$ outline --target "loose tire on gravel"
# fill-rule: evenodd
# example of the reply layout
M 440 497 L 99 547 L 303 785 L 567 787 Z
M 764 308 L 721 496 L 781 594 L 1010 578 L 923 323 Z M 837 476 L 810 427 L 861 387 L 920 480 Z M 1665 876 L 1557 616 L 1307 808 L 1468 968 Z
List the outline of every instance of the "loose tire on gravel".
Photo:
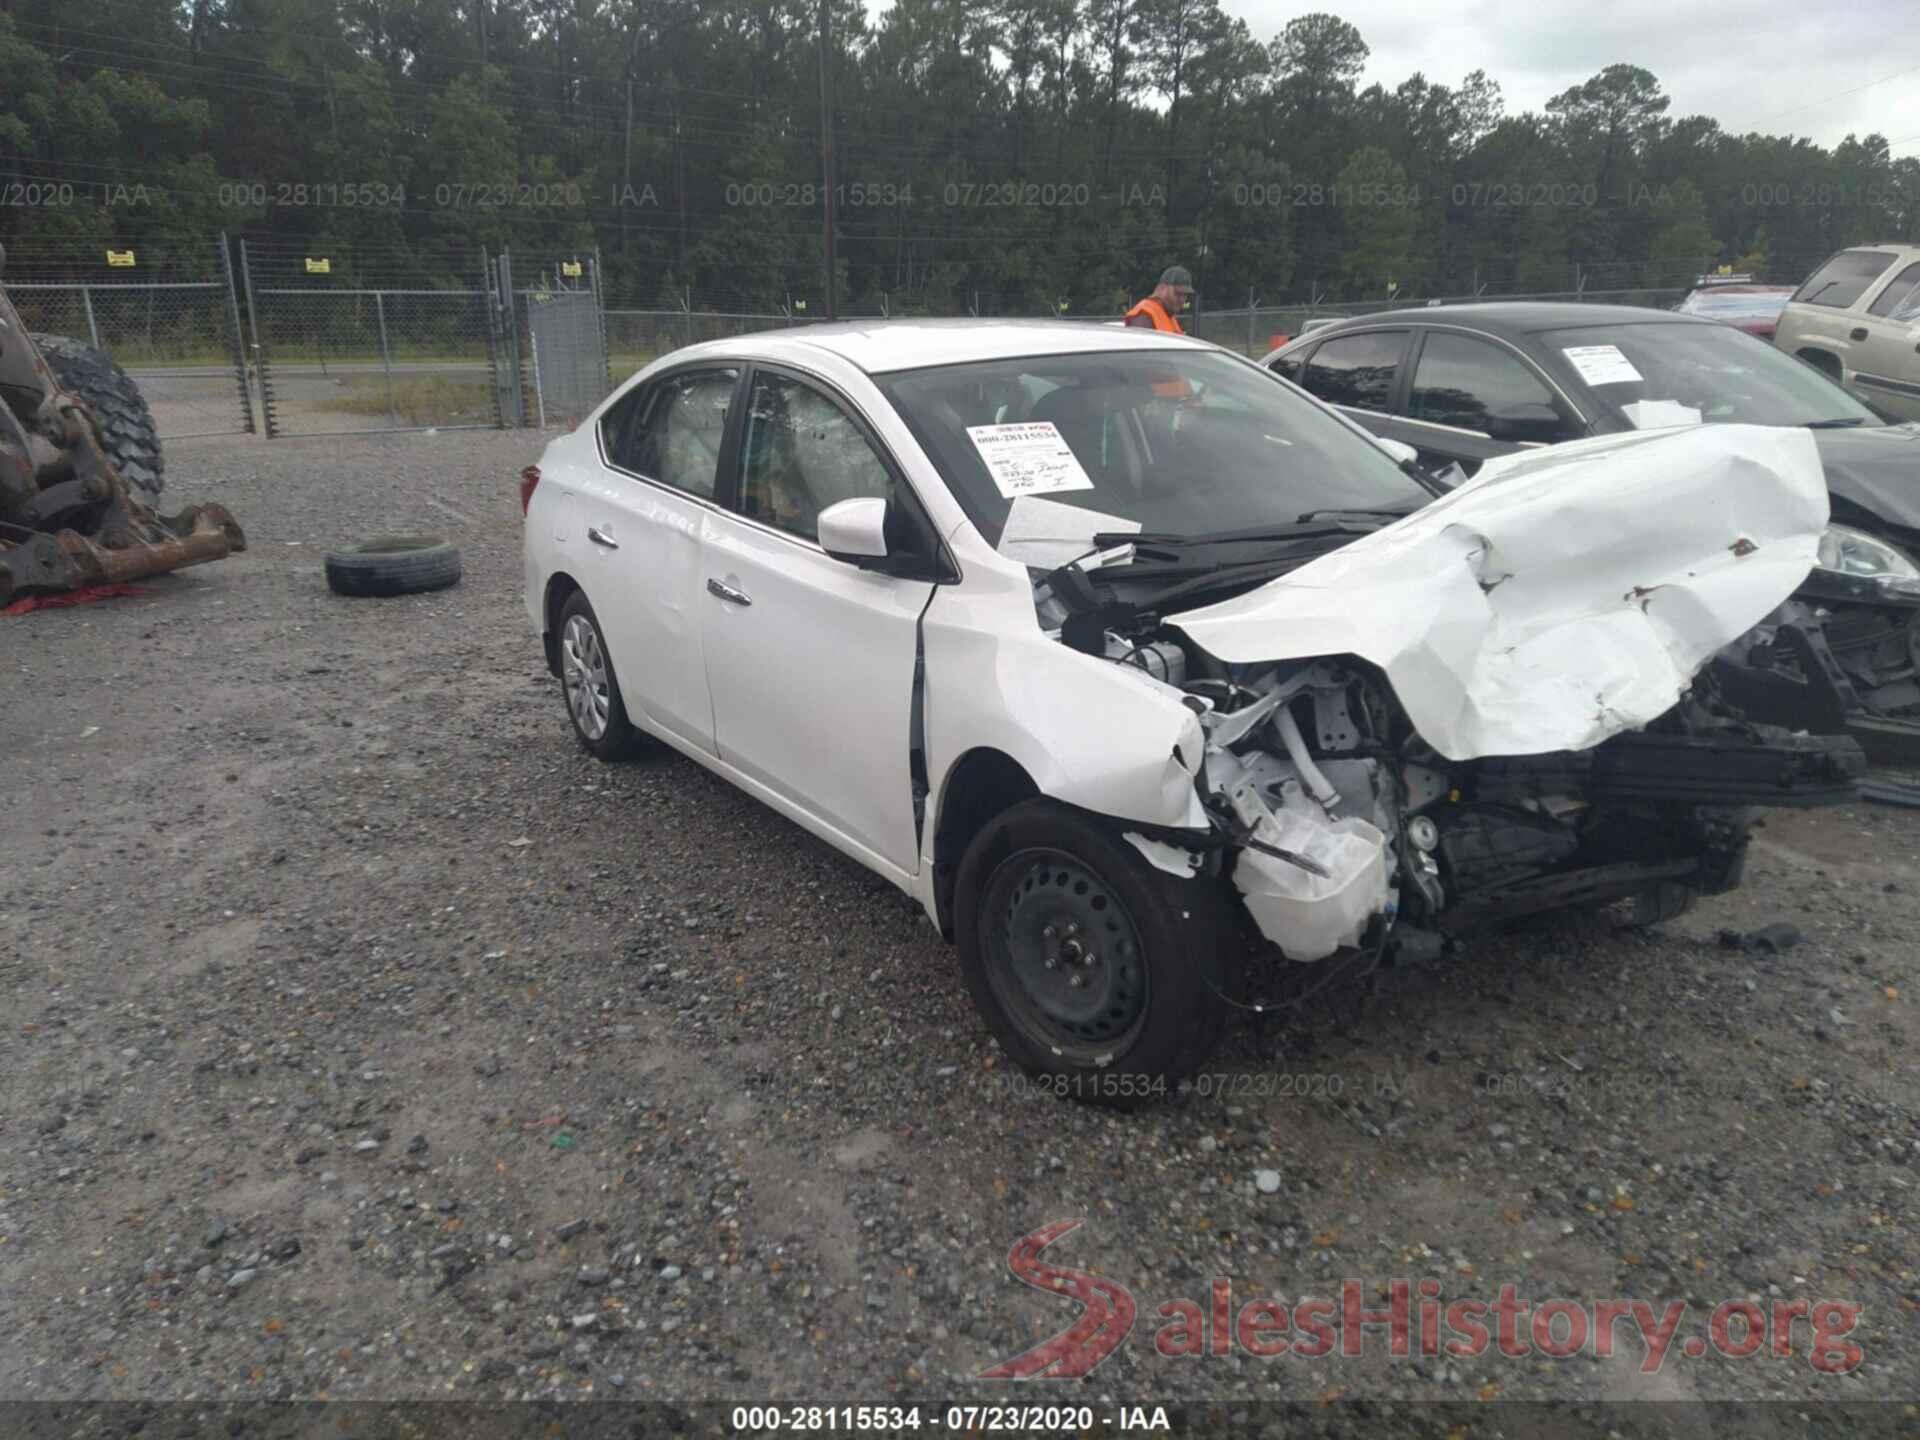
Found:
M 955 921 L 963 974 L 972 998 L 1009 1058 L 1063 1096 L 1128 1110 L 1166 1098 L 1213 1050 L 1225 1013 L 1223 976 L 1232 914 L 1216 878 L 1177 879 L 1156 869 L 1111 829 L 1072 807 L 1039 798 L 1012 807 L 992 821 L 969 846 L 956 876 Z
M 655 743 L 630 722 L 597 617 L 583 592 L 575 590 L 562 606 L 558 621 L 562 697 L 579 743 L 588 754 L 603 761 L 616 761 L 647 753 Z
M 104 450 L 138 500 L 153 507 L 163 488 L 163 454 L 152 412 L 136 384 L 108 354 L 80 341 L 62 336 L 35 334 L 31 336 L 60 386 L 91 409 Z
M 433 537 L 384 537 L 326 555 L 324 563 L 327 583 L 336 594 L 355 597 L 390 597 L 443 589 L 456 584 L 462 577 L 461 553 L 450 544 Z

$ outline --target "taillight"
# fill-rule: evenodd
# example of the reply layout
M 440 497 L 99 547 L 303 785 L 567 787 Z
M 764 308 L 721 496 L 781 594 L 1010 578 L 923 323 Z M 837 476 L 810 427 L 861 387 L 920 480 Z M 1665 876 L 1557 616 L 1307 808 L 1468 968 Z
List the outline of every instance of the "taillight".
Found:
M 519 484 L 519 494 L 524 517 L 529 509 L 532 496 L 541 478 L 538 465 L 528 465 L 521 473 Z

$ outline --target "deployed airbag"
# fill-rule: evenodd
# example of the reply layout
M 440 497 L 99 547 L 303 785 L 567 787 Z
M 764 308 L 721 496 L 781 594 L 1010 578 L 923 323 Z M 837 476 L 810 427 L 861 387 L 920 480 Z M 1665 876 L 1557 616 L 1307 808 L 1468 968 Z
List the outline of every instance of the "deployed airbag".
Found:
M 1642 726 L 1672 707 L 1713 653 L 1754 626 L 1798 587 L 1812 567 L 1829 509 L 1815 440 L 1805 429 L 1718 425 L 1579 442 L 1490 460 L 1472 480 L 1418 512 L 1248 593 L 1171 619 L 1201 648 L 1231 665 L 1350 654 L 1380 666 L 1416 729 L 1439 753 L 1453 760 L 1590 748 L 1615 733 Z

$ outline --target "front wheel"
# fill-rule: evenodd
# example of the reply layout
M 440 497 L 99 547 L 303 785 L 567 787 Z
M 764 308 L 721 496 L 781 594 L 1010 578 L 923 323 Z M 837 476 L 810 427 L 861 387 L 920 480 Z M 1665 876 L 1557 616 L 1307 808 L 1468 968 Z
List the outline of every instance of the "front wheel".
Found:
M 1013 807 L 991 822 L 968 848 L 956 880 L 956 934 L 966 981 L 974 1001 L 1010 1059 L 1063 1095 L 1128 1109 L 1164 1097 L 1212 1051 L 1224 1012 L 1221 977 L 1228 928 L 1226 899 L 1215 878 L 1176 879 L 1153 868 L 1131 846 L 1086 815 L 1056 802 L 1036 799 Z

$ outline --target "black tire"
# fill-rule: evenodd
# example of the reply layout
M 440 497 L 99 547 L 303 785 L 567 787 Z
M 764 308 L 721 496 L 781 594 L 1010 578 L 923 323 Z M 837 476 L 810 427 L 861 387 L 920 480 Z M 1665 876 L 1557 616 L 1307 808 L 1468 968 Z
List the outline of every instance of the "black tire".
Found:
M 451 545 L 434 537 L 383 537 L 325 556 L 324 564 L 327 583 L 336 594 L 355 597 L 390 597 L 436 590 L 454 586 L 462 577 L 461 553 Z
M 61 387 L 90 408 L 103 449 L 138 500 L 152 507 L 163 490 L 163 452 L 152 413 L 137 385 L 109 354 L 69 337 L 36 334 L 31 337 Z
M 561 672 L 561 695 L 576 737 L 582 748 L 597 759 L 610 762 L 645 754 L 654 743 L 629 720 L 602 629 L 584 592 L 575 590 L 561 608 L 555 632 Z M 605 683 L 595 686 L 587 679 L 590 698 L 583 701 L 577 683 L 589 676 L 596 662 Z M 598 734 L 592 733 L 595 722 L 603 726 Z M 587 708 L 585 716 L 577 706 Z
M 1681 916 L 1692 908 L 1698 894 L 1694 888 L 1674 881 L 1658 881 L 1632 894 L 1625 903 L 1621 919 L 1622 928 L 1638 930 L 1651 928 Z
M 1223 976 L 1232 912 L 1217 878 L 1176 879 L 1152 867 L 1126 841 L 1083 813 L 1057 802 L 1038 798 L 1012 807 L 990 822 L 969 846 L 956 876 L 955 923 L 963 973 L 972 997 L 1008 1058 L 1059 1094 L 1128 1110 L 1165 1098 L 1214 1048 L 1225 1013 Z

